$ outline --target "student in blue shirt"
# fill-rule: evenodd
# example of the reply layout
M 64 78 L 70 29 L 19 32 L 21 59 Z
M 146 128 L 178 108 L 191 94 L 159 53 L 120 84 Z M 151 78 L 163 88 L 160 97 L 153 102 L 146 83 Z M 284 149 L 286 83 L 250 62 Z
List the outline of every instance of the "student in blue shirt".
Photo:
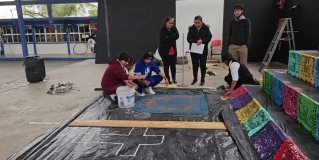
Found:
M 146 95 L 142 92 L 145 91 L 150 94 L 154 94 L 156 93 L 152 90 L 152 86 L 153 87 L 160 83 L 163 79 L 165 80 L 165 84 L 168 85 L 168 80 L 165 75 L 159 68 L 155 63 L 154 60 L 153 62 L 154 57 L 153 53 L 149 52 L 146 52 L 142 58 L 142 59 L 137 62 L 133 67 L 130 72 L 131 75 L 145 75 L 146 77 L 145 79 L 139 80 L 134 80 L 133 82 L 137 84 L 138 88 L 136 90 L 136 94 L 139 96 L 144 96 Z M 152 71 L 156 73 L 156 75 L 152 75 Z

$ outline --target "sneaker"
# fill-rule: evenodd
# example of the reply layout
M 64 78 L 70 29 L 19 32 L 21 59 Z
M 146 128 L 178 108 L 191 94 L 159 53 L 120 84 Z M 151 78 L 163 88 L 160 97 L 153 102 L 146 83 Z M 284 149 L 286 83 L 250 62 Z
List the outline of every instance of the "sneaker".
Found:
M 145 94 L 143 92 L 141 93 L 137 91 L 135 92 L 137 96 L 145 96 Z
M 191 84 L 192 85 L 196 84 L 197 80 L 194 79 Z
M 155 93 L 152 89 L 152 87 L 149 87 L 144 90 L 150 94 L 155 94 Z
M 177 82 L 174 78 L 173 83 L 177 84 Z
M 204 86 L 205 82 L 206 81 L 201 81 L 200 84 L 200 86 Z

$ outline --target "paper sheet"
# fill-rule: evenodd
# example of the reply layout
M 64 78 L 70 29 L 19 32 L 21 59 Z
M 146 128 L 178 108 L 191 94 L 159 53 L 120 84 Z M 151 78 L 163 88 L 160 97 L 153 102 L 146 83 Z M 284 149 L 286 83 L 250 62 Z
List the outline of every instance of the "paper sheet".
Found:
M 191 53 L 203 54 L 203 49 L 204 51 L 205 44 L 198 45 L 197 43 L 192 43 L 191 48 Z

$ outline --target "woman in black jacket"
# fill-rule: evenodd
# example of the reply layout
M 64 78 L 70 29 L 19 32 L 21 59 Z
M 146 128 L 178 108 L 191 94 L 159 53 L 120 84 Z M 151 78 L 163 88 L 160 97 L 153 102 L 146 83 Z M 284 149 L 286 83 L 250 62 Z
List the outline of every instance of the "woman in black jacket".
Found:
M 203 54 L 191 53 L 191 56 L 193 68 L 193 82 L 190 84 L 193 85 L 197 82 L 198 69 L 200 65 L 201 73 L 201 81 L 200 85 L 203 86 L 205 83 L 206 67 L 206 63 L 208 52 L 208 44 L 210 41 L 212 37 L 209 27 L 203 23 L 202 18 L 201 16 L 196 16 L 194 19 L 194 25 L 190 26 L 189 29 L 187 36 L 187 40 L 190 44 L 190 50 L 191 48 L 192 43 L 196 43 L 198 44 L 196 45 L 205 44 Z
M 174 18 L 168 17 L 166 17 L 164 22 L 164 26 L 161 28 L 160 33 L 160 40 L 159 49 L 158 51 L 163 61 L 164 65 L 164 72 L 169 81 L 169 84 L 172 84 L 169 74 L 169 67 L 171 70 L 171 74 L 173 83 L 177 83 L 176 80 L 176 62 L 177 58 L 176 41 L 179 37 L 179 34 L 174 22 Z

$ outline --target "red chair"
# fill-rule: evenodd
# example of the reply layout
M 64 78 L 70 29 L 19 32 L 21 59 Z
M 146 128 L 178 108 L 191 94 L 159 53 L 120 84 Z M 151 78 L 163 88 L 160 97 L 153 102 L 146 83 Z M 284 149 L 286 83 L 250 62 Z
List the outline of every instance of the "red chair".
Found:
M 214 55 L 221 55 L 221 51 L 222 45 L 221 47 L 222 43 L 221 40 L 212 40 L 211 43 L 211 57 Z

